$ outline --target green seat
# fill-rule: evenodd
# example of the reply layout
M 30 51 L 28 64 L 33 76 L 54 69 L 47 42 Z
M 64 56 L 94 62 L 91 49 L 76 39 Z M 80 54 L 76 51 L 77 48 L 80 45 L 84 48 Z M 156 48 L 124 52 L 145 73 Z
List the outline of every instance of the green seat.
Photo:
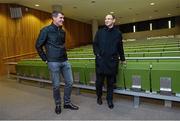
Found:
M 162 56 L 165 57 L 176 56 L 180 56 L 180 52 L 177 51 L 173 52 L 167 52 L 169 51 L 162 53 Z
M 146 56 L 144 57 L 161 57 L 161 53 L 159 52 L 155 53 L 157 52 L 151 52 L 143 54 Z
M 31 63 L 28 61 L 23 61 L 25 60 L 18 62 L 18 65 L 17 63 L 16 68 L 18 75 L 25 76 L 26 76 L 30 77 L 31 75 L 31 70 L 30 72 L 31 67 Z
M 87 85 L 95 85 L 96 77 L 95 67 L 95 63 L 94 62 L 90 62 L 86 64 L 86 68 L 85 73 Z
M 154 62 L 153 64 L 152 62 L 151 78 L 152 87 L 152 91 L 159 92 L 160 90 L 160 80 L 164 79 L 162 78 L 166 78 L 170 80 L 171 80 L 171 84 L 168 86 L 171 86 L 172 92 L 175 93 L 180 93 L 180 87 L 179 89 L 180 81 L 180 62 Z
M 49 74 L 47 66 L 48 65 L 43 62 L 44 61 L 31 60 L 23 60 L 19 62 L 18 63 L 16 66 L 16 70 L 18 74 L 18 75 L 30 77 L 40 78 L 45 79 L 49 79 Z
M 38 78 L 44 79 L 48 79 L 49 81 L 50 77 L 49 72 L 47 64 L 46 64 L 42 61 L 36 61 L 33 65 L 32 72 L 33 70 L 33 75 Z
M 168 48 L 164 48 L 164 51 L 180 51 L 180 47 L 170 47 Z
M 73 75 L 74 83 L 86 84 L 85 73 L 85 64 L 81 62 L 71 62 L 72 70 Z
M 126 89 L 132 89 L 133 87 L 138 88 L 144 91 L 150 91 L 150 75 L 149 62 L 128 62 L 125 68 L 124 69 L 124 73 L 125 83 Z M 135 85 L 132 83 L 136 82 L 134 83 L 138 82 L 136 81 L 140 82 L 138 87 L 134 87 L 138 85 L 135 84 Z
M 129 57 L 144 57 L 144 53 L 134 52 L 136 53 L 131 53 L 127 54 L 129 53 L 126 54 L 128 58 Z
M 117 88 L 124 89 L 125 89 L 125 84 L 124 80 L 125 82 L 124 77 L 124 73 L 123 73 L 125 65 L 119 64 L 118 74 L 117 75 L 116 80 L 117 80 L 116 84 Z

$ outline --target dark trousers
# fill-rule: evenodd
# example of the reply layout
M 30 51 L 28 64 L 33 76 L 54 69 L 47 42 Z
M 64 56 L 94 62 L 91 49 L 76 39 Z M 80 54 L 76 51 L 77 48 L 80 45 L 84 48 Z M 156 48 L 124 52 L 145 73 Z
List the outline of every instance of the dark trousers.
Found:
M 96 91 L 97 97 L 100 97 L 98 98 L 102 97 L 102 92 L 103 94 L 102 90 L 104 83 L 105 77 L 107 81 L 107 95 L 106 99 L 109 101 L 112 101 L 113 99 L 113 95 L 114 83 L 116 79 L 116 76 L 115 75 L 111 75 L 101 74 L 96 73 Z

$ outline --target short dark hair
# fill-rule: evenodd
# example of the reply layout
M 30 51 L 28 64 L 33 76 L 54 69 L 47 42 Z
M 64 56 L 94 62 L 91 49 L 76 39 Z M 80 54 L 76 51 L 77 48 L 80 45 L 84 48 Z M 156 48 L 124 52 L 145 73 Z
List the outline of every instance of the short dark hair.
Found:
M 64 15 L 64 13 L 59 11 L 58 11 L 53 11 L 51 15 L 52 18 L 55 17 L 59 16 L 57 15 L 60 14 Z

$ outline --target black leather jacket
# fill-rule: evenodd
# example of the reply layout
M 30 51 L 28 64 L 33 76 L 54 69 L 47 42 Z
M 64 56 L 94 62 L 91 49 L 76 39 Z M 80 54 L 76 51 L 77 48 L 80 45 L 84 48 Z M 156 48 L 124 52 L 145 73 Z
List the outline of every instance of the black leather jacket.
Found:
M 42 29 L 41 30 L 35 45 L 38 53 L 41 58 L 43 61 L 54 62 L 63 62 L 67 60 L 67 55 L 65 45 L 65 31 L 61 28 L 58 27 L 52 23 L 51 25 L 47 26 Z M 43 50 L 43 46 L 45 47 L 45 51 Z

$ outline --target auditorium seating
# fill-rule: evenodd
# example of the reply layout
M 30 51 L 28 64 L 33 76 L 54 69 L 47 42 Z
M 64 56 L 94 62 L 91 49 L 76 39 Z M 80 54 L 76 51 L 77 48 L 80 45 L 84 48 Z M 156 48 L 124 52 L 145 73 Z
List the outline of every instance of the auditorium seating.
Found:
M 171 59 L 171 57 L 180 57 L 180 41 L 175 39 L 169 39 L 169 41 L 161 40 L 160 41 L 154 40 L 150 42 L 150 39 L 145 45 L 145 42 L 141 40 L 141 42 L 136 42 L 136 41 L 124 43 L 125 54 L 127 59 L 127 64 L 125 65 L 119 64 L 119 71 L 117 77 L 117 89 L 123 89 L 136 91 L 151 92 L 160 93 L 166 86 L 168 90 L 171 94 L 176 94 L 180 93 L 180 88 L 178 87 L 180 84 L 180 59 Z M 69 63 L 71 63 L 73 74 L 74 82 L 78 84 L 94 86 L 96 78 L 95 75 L 95 63 L 93 58 L 95 57 L 92 49 L 92 45 L 87 45 L 89 46 L 84 46 L 68 50 Z M 19 61 L 16 67 L 17 74 L 21 76 L 25 76 L 30 77 L 44 79 L 50 79 L 49 75 L 47 65 L 38 58 L 34 59 L 29 59 Z M 162 83 L 164 83 L 170 84 L 168 85 Z

